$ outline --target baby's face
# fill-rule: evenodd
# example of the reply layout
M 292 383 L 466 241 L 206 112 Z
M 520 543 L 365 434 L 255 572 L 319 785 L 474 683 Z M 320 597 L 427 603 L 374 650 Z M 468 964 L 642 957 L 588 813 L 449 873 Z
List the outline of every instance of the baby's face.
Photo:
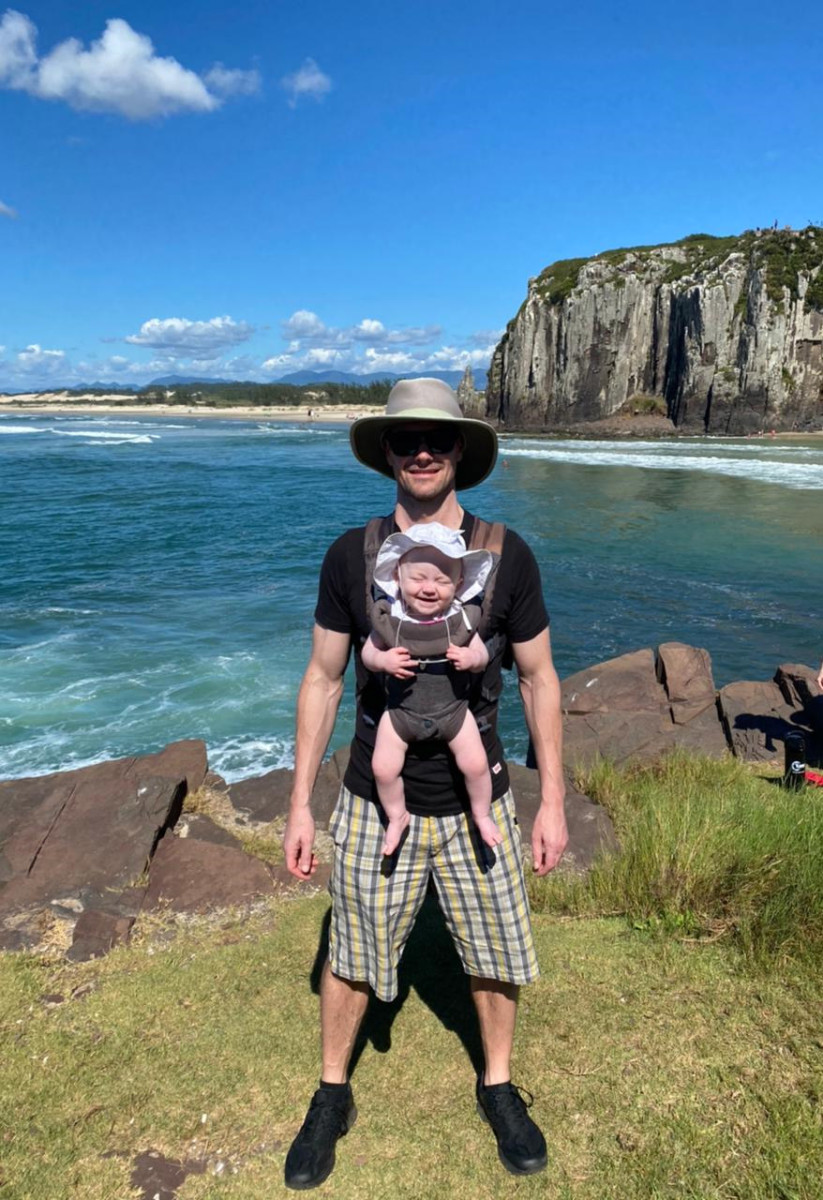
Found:
M 406 608 L 410 615 L 423 620 L 436 618 L 450 607 L 462 578 L 462 567 L 460 561 L 449 558 L 431 547 L 421 547 L 410 551 L 401 558 L 398 568 L 398 583 Z

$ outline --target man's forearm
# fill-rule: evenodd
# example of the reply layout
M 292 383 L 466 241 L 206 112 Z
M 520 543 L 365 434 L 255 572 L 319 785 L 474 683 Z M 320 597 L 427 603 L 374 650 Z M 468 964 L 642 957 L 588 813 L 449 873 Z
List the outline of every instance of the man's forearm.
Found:
M 537 763 L 542 803 L 562 808 L 565 790 L 562 756 L 562 722 L 559 681 L 553 665 L 531 676 L 520 676 L 520 690 L 526 719 Z

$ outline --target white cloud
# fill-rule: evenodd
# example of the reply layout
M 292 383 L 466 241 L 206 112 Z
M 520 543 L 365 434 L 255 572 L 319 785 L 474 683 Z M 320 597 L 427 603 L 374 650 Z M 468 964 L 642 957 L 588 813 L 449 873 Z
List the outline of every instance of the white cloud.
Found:
M 261 87 L 261 75 L 256 69 L 247 70 L 226 68 L 222 63 L 218 62 L 202 77 L 211 90 L 221 96 L 258 94 Z
M 299 310 L 281 324 L 283 335 L 285 339 L 303 339 L 323 337 L 329 333 L 326 326 L 315 313 L 305 310 Z
M 192 321 L 185 318 L 152 319 L 143 323 L 138 334 L 130 335 L 123 339 L 129 344 L 149 347 L 169 355 L 194 356 L 203 360 L 210 360 L 220 355 L 225 348 L 247 341 L 253 335 L 254 327 L 244 322 L 235 322 L 229 315 L 204 321 Z
M 281 80 L 281 86 L 289 95 L 288 103 L 290 107 L 295 108 L 301 99 L 308 98 L 320 102 L 332 87 L 331 78 L 324 73 L 311 57 L 305 59 L 301 67 L 296 71 L 285 76 Z
M 387 329 L 381 321 L 367 317 L 354 326 L 341 328 L 327 326 L 313 311 L 299 310 L 280 324 L 283 336 L 289 343 L 289 349 L 293 354 L 307 348 L 349 348 L 358 343 L 367 343 L 373 345 L 427 345 L 441 334 L 440 326 L 411 327 L 394 330 Z
M 35 47 L 36 29 L 32 22 L 24 14 L 8 9 L 0 23 L 0 85 L 10 88 L 28 89 L 28 85 L 33 75 L 37 60 Z
M 32 373 L 51 374 L 65 366 L 67 359 L 64 351 L 44 349 L 38 344 L 32 343 L 16 355 L 16 365 L 18 370 L 26 374 Z
M 172 57 L 158 57 L 150 38 L 135 31 L 124 19 L 109 19 L 101 37 L 86 50 L 77 38 L 66 39 L 42 58 L 37 58 L 37 28 L 27 16 L 9 8 L 0 22 L 0 87 L 21 90 L 41 99 L 63 101 L 79 111 L 115 112 L 132 120 L 145 120 L 184 111 L 207 112 L 220 107 L 223 96 L 257 90 L 260 80 L 257 71 L 234 71 L 217 63 L 204 79 Z
M 0 215 L 12 219 L 16 219 L 18 215 L 17 211 L 15 209 L 1 201 L 0 202 Z

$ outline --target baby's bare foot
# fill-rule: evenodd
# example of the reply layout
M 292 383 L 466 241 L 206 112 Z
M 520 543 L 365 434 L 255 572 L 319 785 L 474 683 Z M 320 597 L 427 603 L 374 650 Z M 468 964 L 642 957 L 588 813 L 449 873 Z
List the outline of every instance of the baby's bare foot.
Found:
M 409 815 L 407 811 L 399 817 L 395 819 L 390 819 L 386 829 L 382 851 L 384 855 L 390 855 L 395 851 L 399 844 L 402 837 L 403 833 L 409 824 Z
M 484 843 L 489 846 L 493 847 L 502 843 L 503 838 L 497 826 L 490 816 L 476 819 L 476 824 L 481 837 Z

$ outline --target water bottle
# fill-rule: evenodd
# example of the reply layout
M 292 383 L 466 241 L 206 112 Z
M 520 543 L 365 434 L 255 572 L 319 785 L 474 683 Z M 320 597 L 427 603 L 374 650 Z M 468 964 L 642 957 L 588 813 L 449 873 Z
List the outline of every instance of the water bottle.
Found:
M 804 786 L 806 765 L 805 758 L 806 751 L 804 734 L 798 730 L 791 730 L 786 735 L 784 741 L 785 762 L 783 783 L 784 787 L 796 790 Z

